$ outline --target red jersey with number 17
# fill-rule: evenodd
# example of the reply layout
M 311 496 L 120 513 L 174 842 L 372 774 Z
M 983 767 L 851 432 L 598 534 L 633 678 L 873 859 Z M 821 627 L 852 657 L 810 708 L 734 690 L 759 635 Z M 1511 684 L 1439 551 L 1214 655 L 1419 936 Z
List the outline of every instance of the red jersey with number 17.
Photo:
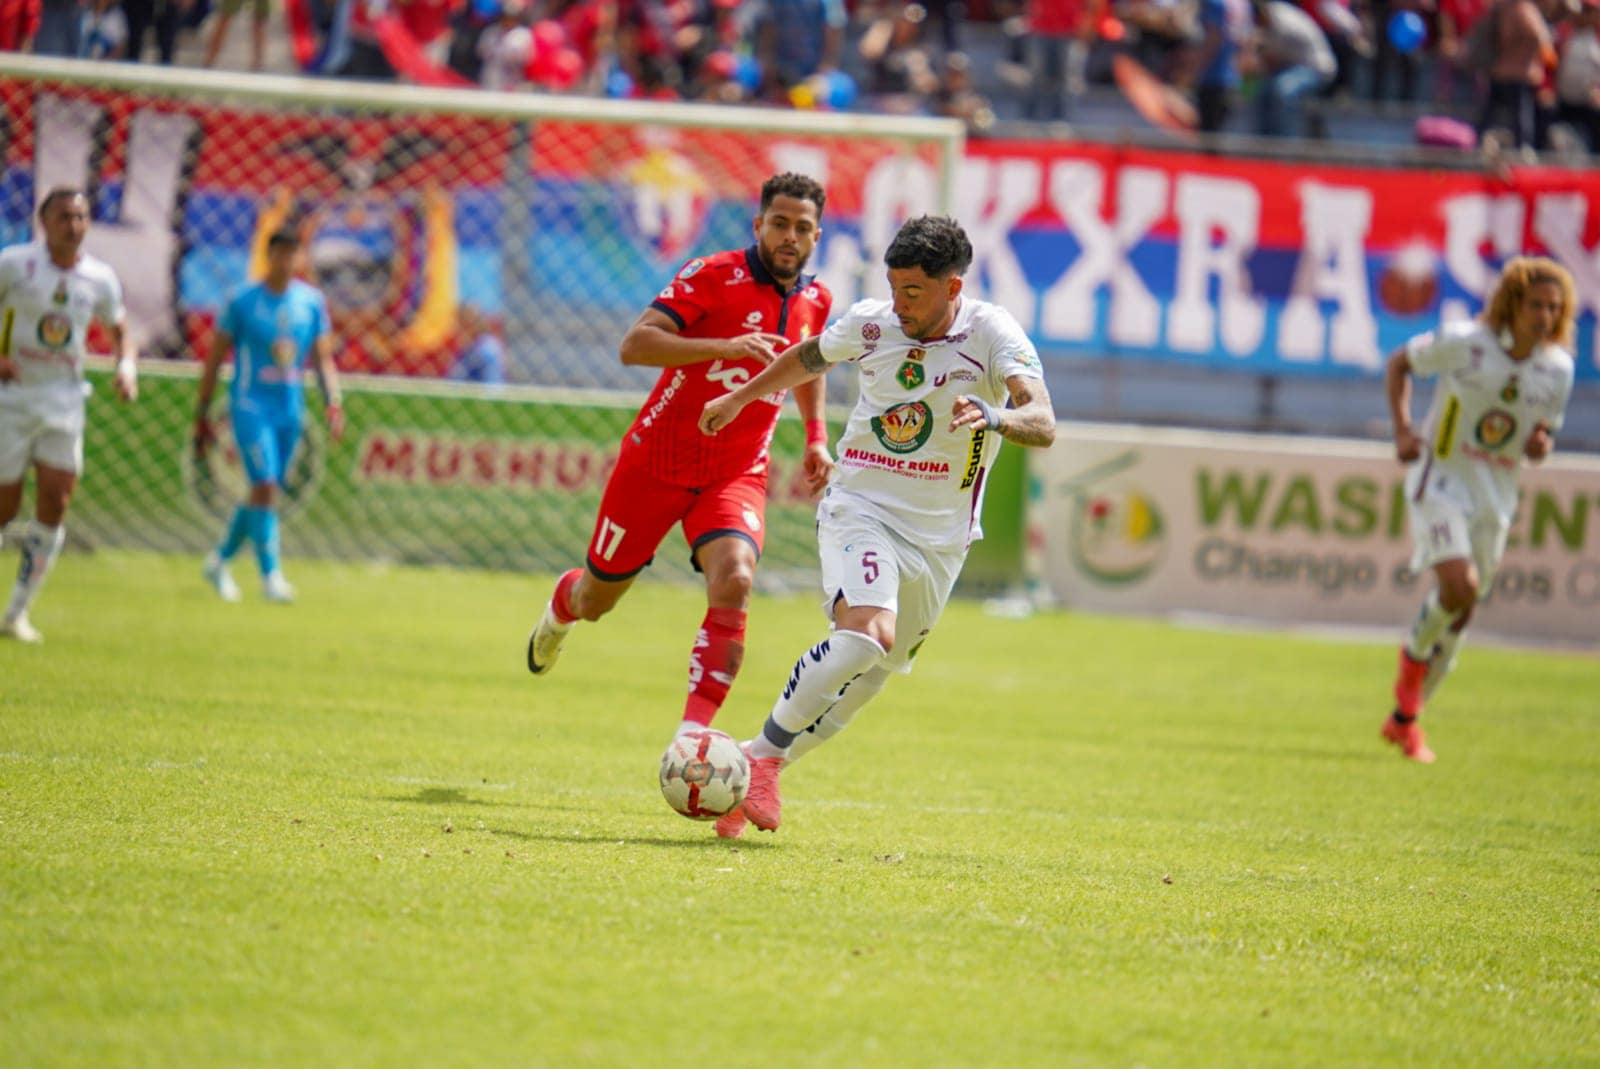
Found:
M 708 359 L 700 363 L 664 369 L 650 395 L 624 437 L 623 448 L 645 449 L 648 469 L 656 477 L 676 486 L 698 488 L 767 466 L 770 442 L 786 391 L 754 401 L 733 422 L 714 436 L 703 435 L 697 426 L 704 405 L 753 377 L 764 365 L 757 359 Z M 754 246 L 690 260 L 650 305 L 676 322 L 683 337 L 726 339 L 754 332 L 783 335 L 791 344 L 821 333 L 831 308 L 831 293 L 812 276 L 802 275 L 787 289 L 782 288 L 762 263 Z

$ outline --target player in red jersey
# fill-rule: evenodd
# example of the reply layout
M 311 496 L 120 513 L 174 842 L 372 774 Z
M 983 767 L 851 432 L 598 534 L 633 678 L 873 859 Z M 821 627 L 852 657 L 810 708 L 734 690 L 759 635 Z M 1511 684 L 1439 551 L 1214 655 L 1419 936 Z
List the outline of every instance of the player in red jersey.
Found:
M 562 574 L 528 644 L 528 668 L 537 676 L 550 671 L 574 622 L 598 620 L 619 602 L 674 524 L 681 523 L 695 569 L 704 575 L 709 606 L 690 653 L 682 731 L 710 725 L 725 698 L 743 658 L 746 610 L 763 538 L 770 443 L 785 394 L 778 392 L 755 403 L 714 440 L 697 429 L 703 405 L 751 378 L 791 344 L 822 332 L 831 307 L 831 293 L 803 269 L 819 238 L 825 194 L 820 184 L 803 175 L 784 172 L 763 183 L 753 246 L 694 259 L 683 267 L 624 336 L 619 350 L 623 364 L 662 367 L 659 380 L 623 438 L 617 464 L 605 489 L 584 566 Z M 834 465 L 827 451 L 823 387 L 818 380 L 793 390 L 806 425 L 805 477 L 814 494 L 826 484 Z

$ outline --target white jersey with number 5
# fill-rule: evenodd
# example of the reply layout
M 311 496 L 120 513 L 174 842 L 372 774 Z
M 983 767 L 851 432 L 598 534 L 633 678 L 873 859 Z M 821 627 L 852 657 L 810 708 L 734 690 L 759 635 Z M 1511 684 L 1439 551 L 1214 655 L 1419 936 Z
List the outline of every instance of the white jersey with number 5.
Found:
M 37 242 L 0 249 L 0 349 L 17 365 L 19 386 L 49 388 L 65 384 L 75 389 L 82 378 L 90 323 L 96 318 L 107 324 L 121 323 L 124 314 L 122 288 L 111 266 L 83 252 L 70 270 L 55 266 L 45 245 Z
M 1009 402 L 1008 377 L 1043 378 L 1036 349 L 1015 319 L 998 305 L 962 296 L 947 335 L 919 341 L 904 334 L 888 300 L 860 300 L 820 336 L 821 355 L 830 363 L 854 362 L 860 371 L 859 397 L 838 445 L 838 471 L 829 489 L 852 494 L 910 542 L 932 550 L 961 550 L 981 536 L 980 516 L 986 476 L 1002 439 L 991 430 L 948 430 L 956 396 L 975 396 L 999 409 Z
M 1488 509 L 1508 525 L 1515 510 L 1524 447 L 1535 426 L 1543 422 L 1553 434 L 1560 429 L 1574 378 L 1574 358 L 1556 344 L 1539 345 L 1527 359 L 1514 362 L 1504 349 L 1510 337 L 1498 339 L 1481 321 L 1455 322 L 1410 339 L 1405 352 L 1415 375 L 1439 377 L 1423 433 L 1429 446 L 1413 474 L 1413 494 L 1436 488 L 1447 493 L 1458 491 L 1470 500 L 1473 511 Z

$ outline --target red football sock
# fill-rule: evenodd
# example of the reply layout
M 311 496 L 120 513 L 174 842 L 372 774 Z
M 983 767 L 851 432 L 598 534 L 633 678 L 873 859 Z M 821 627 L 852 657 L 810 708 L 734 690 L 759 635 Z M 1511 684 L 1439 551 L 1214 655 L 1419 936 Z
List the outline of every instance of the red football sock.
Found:
M 683 718 L 709 727 L 725 699 L 742 662 L 747 613 L 740 609 L 708 608 L 691 652 L 689 664 L 689 691 Z
M 563 624 L 570 624 L 578 620 L 571 604 L 571 593 L 582 574 L 582 569 L 575 568 L 568 571 L 561 576 L 557 583 L 551 599 L 553 613 L 558 621 Z

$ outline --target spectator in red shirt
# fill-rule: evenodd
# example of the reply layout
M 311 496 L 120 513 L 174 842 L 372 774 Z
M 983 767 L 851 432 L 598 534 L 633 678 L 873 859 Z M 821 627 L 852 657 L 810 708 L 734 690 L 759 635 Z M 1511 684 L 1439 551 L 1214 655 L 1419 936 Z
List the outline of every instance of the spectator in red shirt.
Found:
M 34 38 L 38 32 L 41 15 L 41 0 L 0 0 L 0 50 L 7 51 L 27 52 L 32 50 Z
M 1487 13 L 1490 0 L 1438 0 L 1437 37 L 1437 51 L 1440 61 L 1437 65 L 1435 100 L 1441 103 L 1451 103 L 1463 94 L 1463 88 L 1469 91 L 1476 89 L 1477 72 L 1465 69 L 1466 41 L 1474 26 Z
M 1026 118 L 1038 120 L 1069 120 L 1073 115 L 1073 100 L 1083 87 L 1085 65 L 1092 24 L 1087 0 L 1028 0 L 1025 17 L 1033 43 L 1028 55 L 1032 78 L 1025 106 Z

